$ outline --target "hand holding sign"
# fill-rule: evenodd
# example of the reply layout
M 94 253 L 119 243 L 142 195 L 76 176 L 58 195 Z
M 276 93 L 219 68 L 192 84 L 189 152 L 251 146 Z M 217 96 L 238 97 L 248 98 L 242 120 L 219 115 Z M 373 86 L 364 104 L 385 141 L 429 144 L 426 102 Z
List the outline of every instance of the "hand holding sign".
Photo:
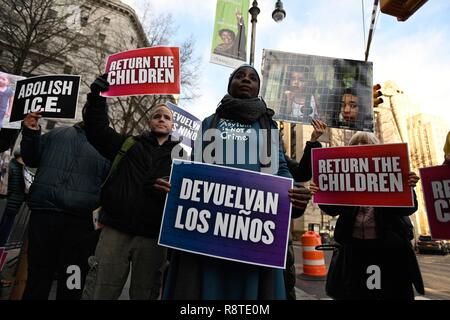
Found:
M 160 178 L 156 180 L 153 186 L 156 189 L 160 191 L 165 193 L 169 193 L 170 191 L 171 185 L 169 182 L 162 178 Z
M 312 194 L 313 195 L 321 190 L 317 187 L 317 185 L 312 181 L 311 180 L 309 187 L 309 189 Z
M 301 210 L 305 209 L 308 203 L 311 198 L 311 194 L 310 190 L 309 190 L 303 186 L 300 186 L 300 185 L 288 190 L 288 195 L 291 201 L 293 207 Z
M 39 130 L 39 120 L 42 116 L 41 117 L 40 112 L 34 112 L 27 114 L 27 115 L 23 121 L 24 126 L 32 130 Z
M 96 79 L 90 86 L 91 91 L 92 95 L 97 96 L 101 95 L 100 94 L 100 92 L 105 92 L 109 90 L 109 84 L 107 80 L 107 74 L 104 74 L 100 76 L 96 78 Z
M 415 172 L 409 172 L 408 175 L 408 185 L 413 188 L 415 187 L 417 183 L 420 179 Z

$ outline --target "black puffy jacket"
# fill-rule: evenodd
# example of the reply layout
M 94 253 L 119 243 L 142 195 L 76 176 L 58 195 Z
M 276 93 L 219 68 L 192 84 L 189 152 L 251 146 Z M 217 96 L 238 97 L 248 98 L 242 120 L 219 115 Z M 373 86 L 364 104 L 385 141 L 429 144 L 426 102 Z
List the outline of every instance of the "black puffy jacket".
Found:
M 412 225 L 409 216 L 417 211 L 418 205 L 417 198 L 414 190 L 414 207 L 375 207 L 374 212 L 377 229 L 377 238 L 381 241 L 382 245 L 404 251 L 406 258 L 402 265 L 398 265 L 397 267 L 409 273 L 412 282 L 419 293 L 424 294 L 424 286 L 417 259 L 410 241 L 413 236 Z M 339 216 L 334 233 L 334 237 L 337 242 L 342 245 L 347 245 L 353 243 L 352 234 L 356 216 L 360 207 L 348 206 L 318 205 L 324 212 L 332 216 Z
M 396 233 L 405 241 L 411 240 L 411 231 L 412 225 L 408 216 L 417 211 L 418 204 L 415 192 L 413 190 L 414 206 L 412 207 L 375 207 L 374 209 L 375 219 L 377 227 L 377 237 L 384 241 L 390 238 L 391 233 Z M 334 233 L 334 237 L 337 242 L 343 244 L 350 243 L 352 240 L 352 234 L 356 216 L 360 208 L 356 206 L 323 205 L 319 205 L 320 209 L 329 215 L 334 216 L 339 215 Z
M 73 126 L 56 128 L 41 136 L 40 130 L 32 130 L 24 127 L 22 133 L 21 150 L 22 158 L 27 166 L 38 168 L 34 181 L 30 188 L 27 203 L 31 210 L 52 210 L 91 219 L 93 210 L 99 205 L 100 188 L 109 170 L 109 161 L 103 157 L 88 143 L 84 130 L 81 125 L 77 124 Z
M 116 171 L 108 180 L 101 192 L 101 204 L 104 210 L 98 221 L 130 235 L 157 239 L 159 233 L 166 195 L 156 190 L 152 187 L 156 179 L 170 174 L 172 160 L 171 155 L 172 149 L 180 142 L 168 140 L 160 146 L 154 134 L 145 131 L 142 135 L 135 137 L 136 142 L 126 153 L 119 164 Z M 118 134 L 110 127 L 107 115 L 106 99 L 102 97 L 96 97 L 89 94 L 84 115 L 87 137 L 100 153 L 112 161 L 119 151 L 127 136 Z

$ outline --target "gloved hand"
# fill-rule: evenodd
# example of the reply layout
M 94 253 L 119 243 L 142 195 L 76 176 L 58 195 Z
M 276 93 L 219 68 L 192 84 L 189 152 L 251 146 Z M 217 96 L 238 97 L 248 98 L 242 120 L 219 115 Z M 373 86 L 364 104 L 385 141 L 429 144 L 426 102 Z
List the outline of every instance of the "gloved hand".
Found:
M 96 78 L 96 79 L 90 86 L 91 91 L 92 95 L 97 96 L 99 96 L 100 92 L 104 92 L 109 90 L 109 84 L 107 80 L 107 74 L 104 74 L 100 76 Z

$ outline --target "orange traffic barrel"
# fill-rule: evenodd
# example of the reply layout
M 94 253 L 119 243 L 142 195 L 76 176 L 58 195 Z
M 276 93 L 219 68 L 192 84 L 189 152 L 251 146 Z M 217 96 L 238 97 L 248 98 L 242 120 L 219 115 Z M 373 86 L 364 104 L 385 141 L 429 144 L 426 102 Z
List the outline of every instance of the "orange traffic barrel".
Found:
M 315 250 L 316 246 L 321 245 L 321 239 L 319 234 L 313 231 L 309 231 L 304 233 L 301 239 L 303 250 L 303 274 L 302 278 L 320 280 L 325 280 L 327 273 L 324 255 L 323 251 Z

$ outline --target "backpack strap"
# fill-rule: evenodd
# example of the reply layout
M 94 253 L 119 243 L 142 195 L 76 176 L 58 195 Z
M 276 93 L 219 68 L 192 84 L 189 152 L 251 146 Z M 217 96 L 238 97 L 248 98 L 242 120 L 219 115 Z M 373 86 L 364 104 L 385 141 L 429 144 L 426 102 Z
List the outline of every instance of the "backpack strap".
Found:
M 125 139 L 119 151 L 115 157 L 112 164 L 109 172 L 108 175 L 105 180 L 102 184 L 101 187 L 103 187 L 111 176 L 116 172 L 119 164 L 125 155 L 128 150 L 137 142 L 135 138 L 132 136 L 130 136 Z

